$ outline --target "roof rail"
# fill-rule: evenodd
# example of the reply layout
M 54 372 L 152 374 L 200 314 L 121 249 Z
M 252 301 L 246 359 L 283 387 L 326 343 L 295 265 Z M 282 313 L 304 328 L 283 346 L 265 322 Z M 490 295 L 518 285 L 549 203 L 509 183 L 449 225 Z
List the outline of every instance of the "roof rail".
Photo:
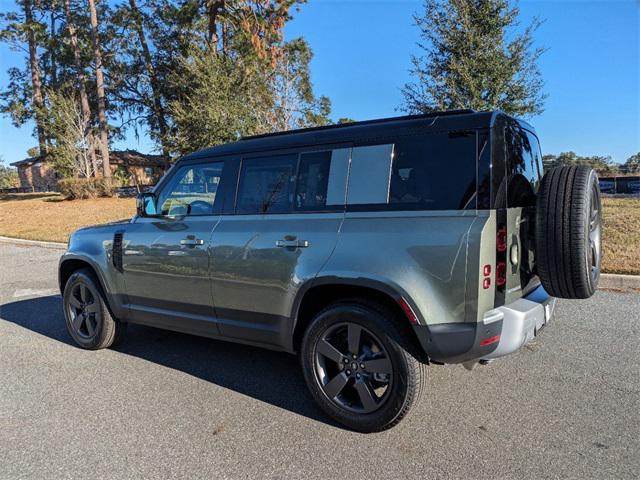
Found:
M 352 126 L 357 126 L 370 125 L 392 121 L 410 120 L 443 116 L 459 115 L 477 113 L 474 109 L 457 109 L 456 110 L 436 111 L 427 113 L 377 119 L 321 126 L 289 130 L 242 137 L 240 141 L 291 134 L 307 132 L 321 131 L 347 127 Z

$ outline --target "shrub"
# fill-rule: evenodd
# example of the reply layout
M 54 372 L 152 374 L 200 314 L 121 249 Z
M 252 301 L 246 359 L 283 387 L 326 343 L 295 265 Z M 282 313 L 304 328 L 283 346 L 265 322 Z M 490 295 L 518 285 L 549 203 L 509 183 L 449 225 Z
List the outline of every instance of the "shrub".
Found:
M 124 187 L 129 185 L 132 181 L 132 177 L 129 171 L 123 165 L 119 165 L 114 172 L 112 177 L 113 181 L 117 183 L 119 187 Z
M 117 186 L 117 182 L 110 178 L 97 178 L 93 179 L 98 193 L 98 196 L 103 197 L 113 197 L 115 194 Z
M 83 199 L 101 197 L 112 197 L 115 193 L 115 186 L 112 180 L 107 178 L 85 178 L 73 177 L 59 180 L 58 185 L 61 192 L 66 198 L 71 200 L 76 199 Z

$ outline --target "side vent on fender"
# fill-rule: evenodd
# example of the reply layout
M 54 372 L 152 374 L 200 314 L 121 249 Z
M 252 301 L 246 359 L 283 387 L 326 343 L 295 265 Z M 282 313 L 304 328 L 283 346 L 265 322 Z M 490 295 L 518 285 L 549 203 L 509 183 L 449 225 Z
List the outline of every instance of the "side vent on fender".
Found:
M 123 256 L 122 245 L 123 241 L 124 231 L 120 230 L 115 232 L 113 241 L 112 252 L 112 263 L 115 269 L 121 273 L 123 273 Z

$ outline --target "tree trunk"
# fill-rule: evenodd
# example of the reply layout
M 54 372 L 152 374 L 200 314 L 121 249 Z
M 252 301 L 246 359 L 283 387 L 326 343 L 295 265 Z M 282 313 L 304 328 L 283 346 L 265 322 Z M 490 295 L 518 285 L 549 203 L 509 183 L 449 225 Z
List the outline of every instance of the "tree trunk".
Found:
M 95 142 L 91 128 L 91 113 L 86 90 L 84 70 L 81 63 L 81 59 L 76 32 L 71 10 L 70 0 L 65 0 L 65 12 L 67 19 L 67 26 L 74 56 L 74 63 L 76 68 L 82 115 L 85 131 L 89 146 L 89 158 L 90 158 L 94 176 L 98 176 L 97 164 L 95 150 Z
M 135 0 L 129 0 L 130 6 L 134 21 L 135 27 L 143 53 L 145 64 L 150 80 L 152 90 L 153 102 L 153 113 L 157 120 L 163 154 L 165 157 L 165 168 L 167 171 L 170 166 L 169 159 L 169 152 L 166 146 L 167 134 L 167 126 L 164 109 L 162 105 L 161 91 L 158 79 L 145 35 L 142 22 L 142 17 L 139 11 Z
M 100 149 L 102 160 L 103 173 L 105 177 L 111 177 L 111 173 L 109 157 L 108 130 L 108 126 L 106 114 L 104 79 L 102 62 L 98 32 L 98 24 L 95 0 L 88 0 L 92 32 L 92 40 L 94 51 L 94 57 L 96 73 L 96 77 L 98 104 L 98 113 L 100 136 Z
M 222 52 L 224 57 L 228 57 L 228 40 L 229 42 L 228 35 L 229 37 L 228 30 L 228 26 L 226 22 L 223 22 L 221 27 L 222 31 Z
M 50 64 L 51 86 L 56 89 L 57 86 L 57 60 L 55 55 L 56 50 L 53 46 L 50 52 Z M 50 38 L 55 38 L 56 32 L 56 13 L 57 7 L 56 2 L 52 2 L 51 8 L 50 19 Z
M 33 23 L 33 16 L 31 0 L 24 0 L 23 4 L 24 8 L 25 18 L 27 25 L 27 34 L 29 53 L 29 59 L 33 92 L 32 97 L 33 105 L 35 112 L 36 127 L 38 138 L 39 150 L 41 157 L 47 153 L 46 140 L 44 121 L 42 117 L 44 105 L 41 76 L 38 60 L 37 48 Z
M 218 31 L 217 27 L 219 14 L 224 10 L 225 6 L 225 0 L 208 0 L 208 7 L 207 11 L 208 19 L 208 41 L 211 49 L 217 51 L 219 39 Z

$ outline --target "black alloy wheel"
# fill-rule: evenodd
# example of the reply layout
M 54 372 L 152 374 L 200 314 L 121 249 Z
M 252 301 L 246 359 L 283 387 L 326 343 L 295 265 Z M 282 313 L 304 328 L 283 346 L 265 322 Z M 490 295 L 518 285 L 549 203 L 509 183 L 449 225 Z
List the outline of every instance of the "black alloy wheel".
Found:
M 330 305 L 315 315 L 308 325 L 300 346 L 300 358 L 306 385 L 319 406 L 333 419 L 351 429 L 362 432 L 373 432 L 391 428 L 403 419 L 420 397 L 425 374 L 422 353 L 405 317 L 392 309 L 364 299 L 346 299 Z
M 315 347 L 315 372 L 317 380 L 328 399 L 340 407 L 356 413 L 370 413 L 381 407 L 388 397 L 393 380 L 393 368 L 390 358 L 381 341 L 368 329 L 356 323 L 344 323 L 333 324 L 318 340 Z
M 126 323 L 121 322 L 113 317 L 106 303 L 102 288 L 93 271 L 87 268 L 74 271 L 66 282 L 63 295 L 63 305 L 67 328 L 71 336 L 80 347 L 93 350 L 107 348 L 119 342 L 123 337 L 126 330 Z
M 90 286 L 82 282 L 78 282 L 72 287 L 67 305 L 68 313 L 71 323 L 77 335 L 84 339 L 90 340 L 94 338 L 98 331 L 98 328 L 102 321 L 101 317 L 100 306 L 96 299 L 97 293 L 93 291 Z

